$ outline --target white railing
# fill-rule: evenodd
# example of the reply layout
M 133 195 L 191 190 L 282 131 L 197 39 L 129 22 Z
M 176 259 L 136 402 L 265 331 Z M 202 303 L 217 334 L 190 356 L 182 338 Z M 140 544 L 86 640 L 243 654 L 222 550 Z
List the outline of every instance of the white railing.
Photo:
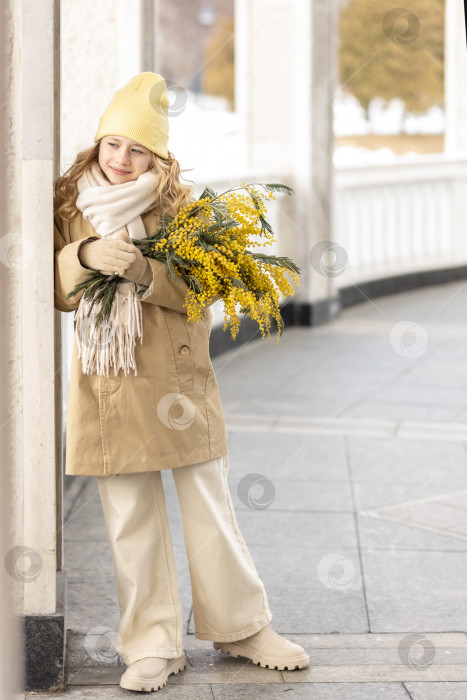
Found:
M 467 161 L 439 156 L 421 156 L 411 161 L 380 165 L 335 168 L 334 229 L 332 240 L 344 248 L 348 259 L 344 272 L 336 278 L 337 287 L 341 287 L 371 279 L 376 279 L 409 272 L 467 264 L 467 236 L 466 225 L 467 189 Z

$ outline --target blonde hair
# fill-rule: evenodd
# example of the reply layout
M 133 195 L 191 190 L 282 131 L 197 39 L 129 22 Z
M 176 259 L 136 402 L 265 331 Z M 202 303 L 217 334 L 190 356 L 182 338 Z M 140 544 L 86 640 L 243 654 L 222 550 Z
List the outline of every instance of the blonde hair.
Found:
M 181 208 L 190 202 L 195 201 L 193 194 L 193 186 L 180 182 L 181 172 L 179 163 L 172 153 L 168 150 L 168 158 L 163 158 L 152 152 L 150 168 L 155 170 L 157 175 L 157 182 L 154 192 L 154 205 L 162 212 L 174 217 Z M 82 174 L 88 170 L 94 163 L 98 163 L 100 141 L 90 148 L 79 152 L 74 162 L 63 175 L 57 178 L 54 183 L 54 211 L 67 221 L 71 220 L 77 212 L 76 201 L 79 193 L 77 183 Z

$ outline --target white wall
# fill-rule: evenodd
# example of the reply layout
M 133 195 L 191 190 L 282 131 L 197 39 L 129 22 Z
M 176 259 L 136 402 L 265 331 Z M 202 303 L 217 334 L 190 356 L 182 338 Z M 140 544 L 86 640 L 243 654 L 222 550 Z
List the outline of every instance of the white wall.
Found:
M 142 29 L 141 0 L 61 0 L 61 165 L 63 169 L 72 163 L 77 152 L 92 145 L 100 117 L 116 90 L 141 70 L 141 35 Z

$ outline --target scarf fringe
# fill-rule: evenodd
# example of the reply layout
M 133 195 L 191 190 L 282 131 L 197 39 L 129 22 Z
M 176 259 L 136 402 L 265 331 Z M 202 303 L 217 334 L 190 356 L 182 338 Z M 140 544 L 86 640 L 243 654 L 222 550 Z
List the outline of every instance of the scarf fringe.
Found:
M 108 321 L 96 327 L 95 318 L 100 309 L 101 302 L 97 302 L 92 309 L 92 299 L 81 298 L 75 317 L 75 328 L 78 350 L 78 358 L 81 358 L 83 374 L 94 374 L 109 377 L 109 367 L 113 367 L 115 376 L 121 368 L 126 376 L 132 368 L 137 376 L 135 354 L 136 338 L 140 338 L 141 344 L 143 335 L 141 299 L 137 296 L 135 283 L 130 288 L 125 295 L 117 290 Z

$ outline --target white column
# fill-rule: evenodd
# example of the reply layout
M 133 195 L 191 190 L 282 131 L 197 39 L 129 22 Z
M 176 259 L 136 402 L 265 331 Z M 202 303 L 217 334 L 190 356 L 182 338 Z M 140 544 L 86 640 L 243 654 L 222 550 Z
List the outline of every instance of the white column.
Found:
M 11 579 L 3 563 L 11 546 L 9 531 L 9 518 L 11 514 L 12 491 L 11 486 L 11 462 L 9 458 L 11 445 L 11 431 L 8 424 L 8 408 L 11 397 L 9 390 L 8 371 L 9 346 L 12 330 L 9 321 L 9 289 L 8 268 L 0 262 L 0 441 L 0 563 L 0 653 L 0 698 L 13 698 L 13 681 L 14 669 L 19 667 L 18 660 L 19 656 L 16 636 L 12 618 L 11 593 Z M 0 94 L 7 95 L 7 47 L 12 45 L 13 33 L 12 6 L 5 3 L 1 8 L 0 23 Z M 10 103 L 5 100 L 0 111 L 0 156 L 2 163 L 11 165 L 6 148 L 11 132 L 7 131 Z M 8 233 L 8 218 L 6 212 L 7 198 L 5 188 L 1 187 L 0 192 L 0 243 Z
M 57 556 L 56 523 L 56 491 L 57 477 L 55 415 L 53 260 L 53 232 L 52 195 L 54 152 L 54 65 L 58 56 L 56 43 L 58 0 L 8 0 L 2 4 L 1 30 L 3 55 L 1 120 L 3 145 L 2 158 L 4 177 L 0 207 L 0 248 L 1 366 L 0 457 L 0 499 L 8 503 L 10 519 L 7 538 L 4 529 L 5 505 L 1 507 L 0 522 L 0 606 L 4 603 L 3 596 L 10 588 L 11 598 L 7 612 L 1 611 L 0 672 L 6 663 L 12 676 L 26 658 L 28 683 L 35 684 L 34 670 L 40 675 L 48 661 L 58 684 L 64 670 L 59 668 L 60 646 L 63 641 L 63 613 L 57 611 L 56 580 Z M 26 652 L 18 652 L 8 616 L 12 611 L 36 633 L 26 637 Z M 53 659 L 46 658 L 52 635 L 47 625 L 42 637 L 41 623 L 54 615 L 58 630 L 57 653 Z M 12 694 L 0 691 L 0 697 L 10 698 Z M 44 653 L 43 658 L 37 654 L 37 647 Z
M 323 0 L 236 0 L 236 102 L 242 126 L 246 170 L 275 173 L 286 183 L 294 187 L 296 194 L 293 200 L 284 200 L 280 222 L 281 252 L 294 258 L 302 269 L 301 286 L 294 299 L 306 305 L 332 299 L 336 296 L 334 277 L 317 274 L 310 265 L 310 253 L 316 243 L 332 238 L 332 161 L 333 143 L 332 100 L 336 85 L 336 3 Z
M 464 10 L 463 4 L 457 0 L 446 0 L 445 11 L 445 107 L 446 115 L 445 150 L 448 154 L 453 155 L 461 153 L 467 155 L 467 49 L 465 29 Z
M 287 171 L 287 166 L 291 161 L 294 140 L 292 107 L 296 85 L 294 72 L 295 54 L 295 33 L 297 29 L 297 20 L 295 16 L 296 0 L 236 0 L 236 98 L 247 146 L 246 167 L 253 169 Z
M 0 239 L 0 264 L 7 281 L 7 318 L 2 330 L 9 342 L 7 363 L 9 390 L 7 436 L 10 441 L 12 508 L 12 538 L 7 568 L 13 583 L 16 612 L 27 614 L 51 614 L 56 610 L 56 485 L 54 389 L 53 220 L 52 192 L 54 145 L 54 1 L 37 3 L 33 0 L 12 3 L 7 25 L 12 33 L 8 63 L 5 109 L 8 115 L 8 142 L 18 144 L 16 149 L 8 149 L 5 169 L 9 174 L 6 205 L 8 232 Z
M 337 22 L 335 14 L 335 3 L 328 0 L 295 0 L 296 32 L 294 46 L 294 97 L 291 110 L 294 138 L 294 178 L 296 194 L 296 226 L 297 253 L 302 266 L 302 284 L 297 300 L 312 304 L 336 297 L 334 277 L 320 274 L 316 268 L 320 269 L 319 258 L 327 253 L 321 253 L 314 247 L 322 241 L 331 240 L 333 235 L 332 207 L 333 189 L 333 132 L 332 109 L 333 94 L 336 88 L 335 62 Z M 311 266 L 312 257 L 316 267 Z
M 21 165 L 21 245 L 22 257 L 18 277 L 18 316 L 21 320 L 16 329 L 20 339 L 22 363 L 22 399 L 21 424 L 16 426 L 22 436 L 23 503 L 23 543 L 40 557 L 40 575 L 24 584 L 23 613 L 28 614 L 48 614 L 56 612 L 56 506 L 54 333 L 53 266 L 53 212 L 52 189 L 54 170 L 54 8 L 53 1 L 38 3 L 34 0 L 22 0 L 21 93 L 22 124 Z

